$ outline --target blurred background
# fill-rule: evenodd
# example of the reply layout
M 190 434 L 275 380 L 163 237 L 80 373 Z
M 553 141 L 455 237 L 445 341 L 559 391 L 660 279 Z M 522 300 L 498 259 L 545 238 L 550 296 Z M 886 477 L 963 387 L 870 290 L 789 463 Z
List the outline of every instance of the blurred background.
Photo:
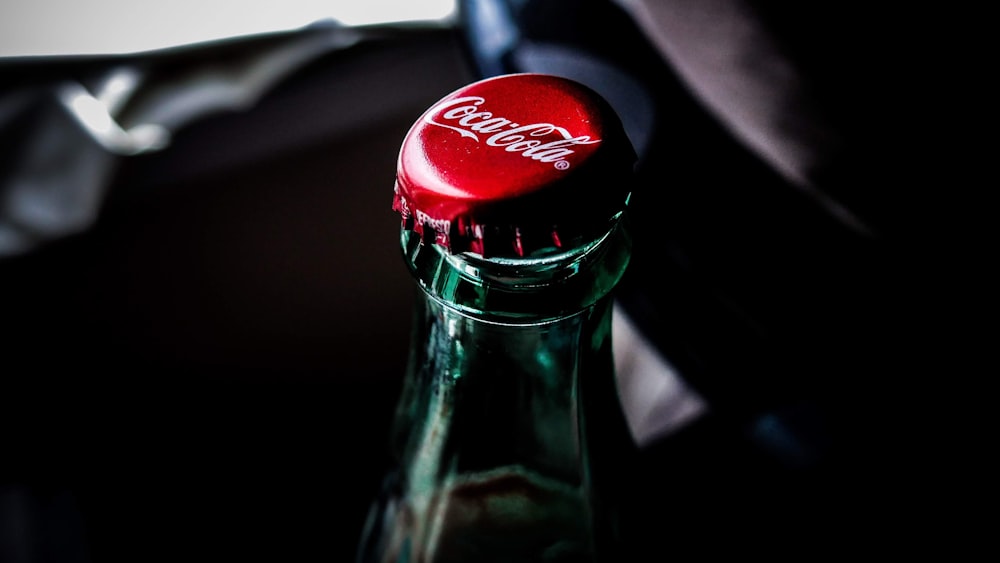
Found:
M 472 80 L 507 72 L 547 72 L 577 79 L 603 94 L 618 111 L 640 156 L 634 180 L 635 256 L 620 290 L 616 346 L 624 404 L 643 454 L 624 535 L 654 562 L 687 553 L 780 556 L 944 551 L 954 558 L 981 534 L 959 502 L 981 502 L 978 428 L 985 426 L 976 403 L 986 339 L 974 326 L 988 292 L 981 178 L 974 173 L 964 139 L 952 131 L 968 81 L 953 63 L 955 45 L 925 31 L 948 28 L 946 14 L 822 3 L 794 7 L 750 0 L 481 0 L 385 2 L 176 2 L 153 5 L 106 0 L 99 2 L 5 2 L 0 17 L 0 562 L 351 561 L 368 505 L 382 476 L 388 427 L 406 357 L 413 288 L 398 251 L 398 219 L 390 209 L 397 150 L 409 126 L 434 101 Z

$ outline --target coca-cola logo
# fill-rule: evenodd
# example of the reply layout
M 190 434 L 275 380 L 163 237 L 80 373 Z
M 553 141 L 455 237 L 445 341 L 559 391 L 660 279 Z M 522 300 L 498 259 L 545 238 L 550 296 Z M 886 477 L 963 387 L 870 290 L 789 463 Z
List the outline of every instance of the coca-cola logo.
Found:
M 550 123 L 535 123 L 523 125 L 505 117 L 500 117 L 489 111 L 483 111 L 481 107 L 486 101 L 484 97 L 468 96 L 445 101 L 431 108 L 423 118 L 425 123 L 456 131 L 462 136 L 490 146 L 502 148 L 507 152 L 518 153 L 523 157 L 542 162 L 551 163 L 560 171 L 570 168 L 570 163 L 566 158 L 576 152 L 573 146 L 599 144 L 601 139 L 592 139 L 589 135 L 574 136 L 566 129 Z M 543 138 L 555 135 L 557 138 L 549 140 Z

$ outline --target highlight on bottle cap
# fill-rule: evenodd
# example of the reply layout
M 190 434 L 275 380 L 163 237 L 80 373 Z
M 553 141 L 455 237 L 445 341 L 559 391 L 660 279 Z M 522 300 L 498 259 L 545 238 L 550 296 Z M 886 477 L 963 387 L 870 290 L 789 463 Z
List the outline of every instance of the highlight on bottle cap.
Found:
M 487 257 L 526 257 L 540 250 L 562 249 L 581 238 L 607 231 L 610 222 L 624 209 L 630 192 L 635 153 L 614 110 L 598 93 L 575 81 L 547 74 L 525 73 L 498 76 L 481 80 L 454 91 L 433 105 L 415 122 L 404 139 L 399 155 L 393 207 L 402 217 L 404 227 L 420 234 L 425 242 L 436 243 L 453 253 L 470 252 Z

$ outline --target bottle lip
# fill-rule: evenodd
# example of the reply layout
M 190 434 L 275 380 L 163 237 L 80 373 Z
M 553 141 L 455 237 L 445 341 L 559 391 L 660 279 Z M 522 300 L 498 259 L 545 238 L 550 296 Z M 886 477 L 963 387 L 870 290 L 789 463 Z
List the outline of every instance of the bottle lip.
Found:
M 405 230 L 401 232 L 402 249 L 409 269 L 425 295 L 447 307 L 477 320 L 506 325 L 547 324 L 584 311 L 610 294 L 630 262 L 631 244 L 627 210 L 617 216 L 600 236 L 560 253 L 534 257 L 487 257 L 471 252 L 451 253 L 439 245 L 425 244 L 415 232 Z
M 425 242 L 436 244 L 453 253 L 469 252 L 484 256 L 525 257 L 546 249 L 559 248 L 582 236 L 599 236 L 627 203 L 636 156 L 619 119 L 607 101 L 584 84 L 562 77 L 537 73 L 520 73 L 490 77 L 457 89 L 430 107 L 412 126 L 403 141 L 398 158 L 393 207 L 401 215 L 403 227 L 419 233 Z

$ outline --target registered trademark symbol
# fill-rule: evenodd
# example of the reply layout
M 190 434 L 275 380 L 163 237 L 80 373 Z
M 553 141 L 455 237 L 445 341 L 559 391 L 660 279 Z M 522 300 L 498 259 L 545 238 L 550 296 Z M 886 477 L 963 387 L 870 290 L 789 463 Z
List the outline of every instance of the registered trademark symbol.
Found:
M 555 168 L 558 170 L 566 170 L 570 167 L 570 163 L 567 161 L 563 160 L 559 160 L 554 163 Z

